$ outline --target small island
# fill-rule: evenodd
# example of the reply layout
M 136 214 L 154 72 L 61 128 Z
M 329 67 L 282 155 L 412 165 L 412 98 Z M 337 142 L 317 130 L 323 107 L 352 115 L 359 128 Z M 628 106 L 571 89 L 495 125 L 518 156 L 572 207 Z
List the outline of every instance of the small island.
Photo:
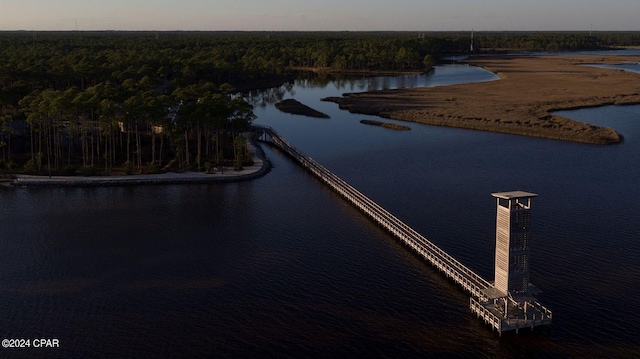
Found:
M 311 117 L 320 118 L 329 118 L 331 117 L 321 112 L 315 110 L 305 105 L 294 99 L 285 99 L 275 104 L 275 107 L 281 111 L 286 113 Z
M 384 122 L 382 121 L 370 120 L 362 119 L 364 120 L 360 120 L 360 123 L 368 125 L 378 126 L 381 127 L 394 130 L 411 130 L 411 128 L 410 127 L 396 124 Z

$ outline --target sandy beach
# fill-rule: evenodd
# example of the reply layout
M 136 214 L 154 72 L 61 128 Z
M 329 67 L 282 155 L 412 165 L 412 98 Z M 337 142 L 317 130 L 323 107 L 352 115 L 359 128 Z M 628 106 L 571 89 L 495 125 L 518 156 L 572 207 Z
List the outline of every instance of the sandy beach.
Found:
M 470 64 L 482 67 L 498 75 L 500 79 L 496 81 L 468 84 L 427 88 L 414 88 L 347 94 L 343 97 L 325 99 L 338 103 L 340 107 L 352 112 L 379 116 L 392 119 L 433 125 L 455 127 L 595 144 L 609 144 L 622 142 L 622 136 L 613 129 L 597 127 L 552 114 L 553 110 L 559 110 L 608 105 L 640 104 L 640 74 L 620 70 L 581 66 L 588 64 L 614 64 L 640 61 L 638 56 L 600 56 L 578 55 L 565 56 L 516 57 L 512 56 L 492 57 L 476 57 L 464 61 Z

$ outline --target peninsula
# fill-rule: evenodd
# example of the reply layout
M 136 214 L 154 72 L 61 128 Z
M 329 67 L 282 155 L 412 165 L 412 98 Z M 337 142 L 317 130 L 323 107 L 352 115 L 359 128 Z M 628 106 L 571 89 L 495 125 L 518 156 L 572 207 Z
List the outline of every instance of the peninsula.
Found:
M 482 67 L 498 75 L 500 80 L 477 83 L 426 88 L 414 88 L 345 94 L 341 97 L 327 98 L 323 100 L 339 103 L 340 108 L 356 113 L 380 116 L 386 118 L 433 125 L 463 128 L 569 141 L 597 144 L 610 144 L 622 142 L 622 136 L 613 129 L 599 127 L 555 115 L 554 111 L 606 105 L 640 104 L 640 74 L 618 70 L 606 69 L 579 65 L 638 62 L 639 58 L 632 56 L 597 56 L 577 55 L 573 56 L 473 57 L 464 62 Z
M 252 156 L 252 164 L 238 169 L 222 166 L 208 172 L 187 171 L 182 173 L 170 172 L 150 174 L 93 176 L 53 176 L 18 174 L 4 178 L 0 175 L 0 188 L 5 187 L 92 187 L 146 185 L 194 184 L 236 182 L 258 178 L 268 173 L 271 169 L 271 162 L 267 160 L 262 148 L 257 144 L 255 137 L 247 141 L 247 146 Z

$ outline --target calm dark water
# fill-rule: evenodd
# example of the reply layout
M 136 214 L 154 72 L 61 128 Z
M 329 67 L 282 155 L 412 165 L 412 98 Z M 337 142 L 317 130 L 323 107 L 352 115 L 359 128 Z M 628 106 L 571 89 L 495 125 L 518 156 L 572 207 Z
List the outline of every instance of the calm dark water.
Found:
M 520 189 L 541 194 L 533 203 L 532 282 L 544 291 L 539 299 L 554 311 L 555 323 L 548 332 L 498 337 L 469 312 L 467 295 L 276 150 L 265 149 L 276 168 L 265 177 L 251 182 L 207 185 L 60 189 L 4 189 L 0 190 L 0 330 L 2 338 L 59 338 L 60 349 L 1 349 L 0 357 L 285 357 L 634 358 L 640 356 L 640 315 L 636 307 L 640 292 L 640 230 L 637 219 L 640 212 L 640 106 L 598 108 L 560 113 L 593 124 L 611 126 L 625 135 L 625 143 L 613 146 L 596 146 L 411 124 L 412 130 L 399 132 L 359 124 L 363 116 L 344 113 L 334 104 L 318 101 L 323 97 L 351 91 L 350 86 L 318 85 L 308 82 L 278 92 L 280 97 L 292 97 L 331 116 L 328 120 L 280 114 L 267 105 L 256 108 L 258 123 L 271 125 L 300 148 L 488 279 L 492 277 L 495 204 L 490 192 Z M 431 76 L 429 86 L 448 84 L 442 70 Z M 489 80 L 485 72 L 477 69 L 478 80 Z

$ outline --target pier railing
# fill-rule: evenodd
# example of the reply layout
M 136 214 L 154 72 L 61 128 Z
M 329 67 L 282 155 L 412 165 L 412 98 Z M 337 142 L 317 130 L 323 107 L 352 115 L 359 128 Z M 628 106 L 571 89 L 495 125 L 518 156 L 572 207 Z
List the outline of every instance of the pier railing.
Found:
M 270 127 L 262 126 L 255 126 L 256 130 L 263 131 L 261 140 L 269 142 L 281 150 L 355 206 L 396 237 L 430 262 L 435 267 L 461 286 L 472 295 L 482 301 L 488 300 L 482 290 L 492 286 L 491 284 L 409 226 L 345 181 L 305 154 L 290 143 Z
M 352 204 L 421 256 L 472 295 L 470 299 L 470 309 L 480 318 L 500 333 L 512 330 L 518 331 L 519 329 L 551 324 L 552 312 L 535 300 L 528 300 L 522 303 L 514 302 L 514 306 L 523 310 L 515 316 L 511 315 L 507 316 L 500 311 L 499 300 L 509 300 L 510 296 L 495 297 L 494 293 L 490 299 L 487 293 L 494 292 L 492 284 L 458 261 L 399 219 L 345 181 L 305 154 L 290 143 L 270 127 L 254 125 L 254 130 L 260 134 L 260 140 L 270 143 L 282 151 Z

